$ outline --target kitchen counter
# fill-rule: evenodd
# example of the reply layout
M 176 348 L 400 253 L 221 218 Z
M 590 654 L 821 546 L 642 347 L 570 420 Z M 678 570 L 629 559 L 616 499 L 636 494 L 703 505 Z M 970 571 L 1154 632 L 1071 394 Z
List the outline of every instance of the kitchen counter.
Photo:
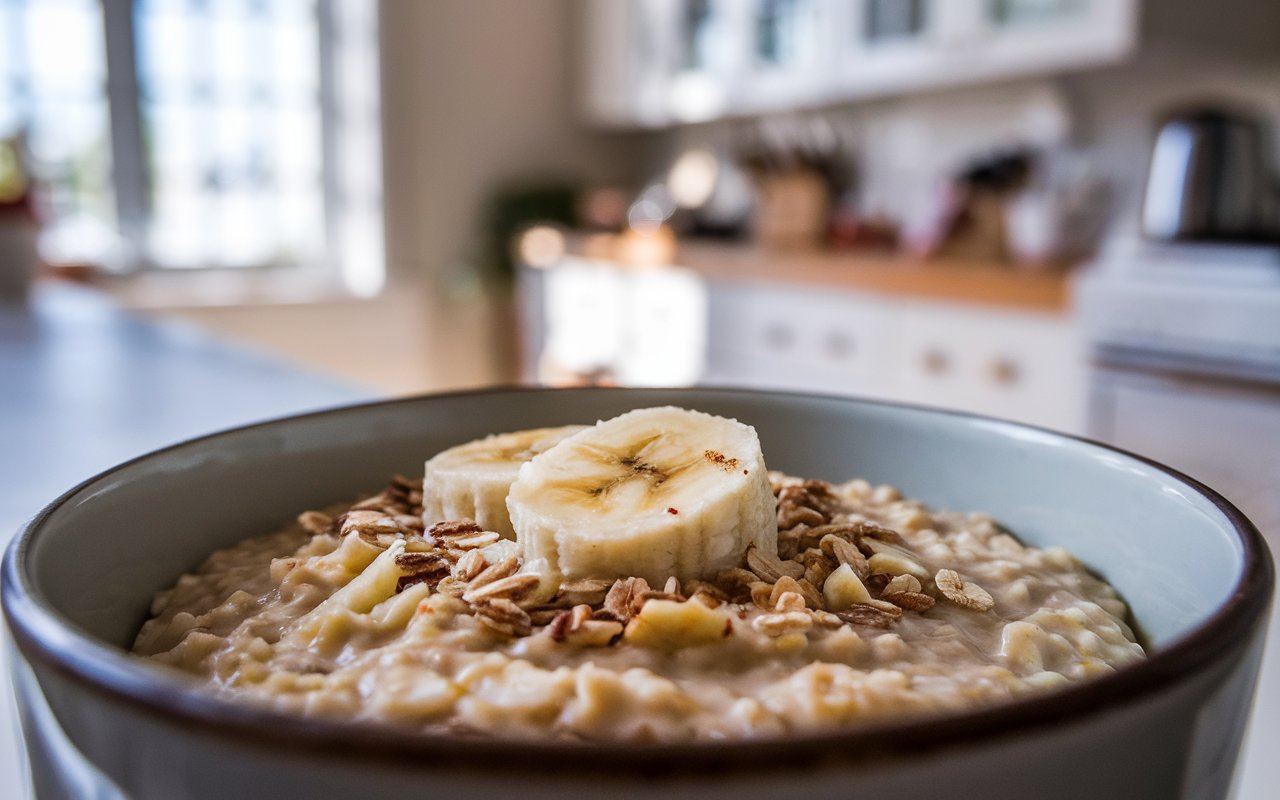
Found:
M 887 254 L 817 250 L 776 251 L 749 244 L 694 240 L 679 241 L 670 263 L 691 269 L 708 278 L 725 280 L 768 281 L 821 286 L 861 292 L 1055 314 L 1067 314 L 1071 293 L 1071 274 L 1061 269 L 1027 270 L 1011 265 L 961 261 L 923 261 Z M 625 245 L 615 236 L 570 238 L 569 251 L 574 255 L 611 260 Z
M 95 291 L 53 283 L 38 287 L 29 305 L 0 304 L 0 432 L 6 457 L 0 463 L 0 540 L 6 543 L 23 521 L 70 486 L 121 461 L 171 443 L 224 428 L 290 414 L 374 398 L 374 391 L 311 373 L 252 350 L 221 341 L 191 325 L 143 320 L 125 313 Z M 24 786 L 27 779 L 8 686 L 0 695 L 0 787 Z

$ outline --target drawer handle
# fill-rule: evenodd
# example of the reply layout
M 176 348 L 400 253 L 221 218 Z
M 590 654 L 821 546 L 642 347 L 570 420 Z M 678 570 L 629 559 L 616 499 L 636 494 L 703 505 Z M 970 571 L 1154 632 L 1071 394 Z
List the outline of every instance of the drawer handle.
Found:
M 941 375 L 946 373 L 951 368 L 950 359 L 946 353 L 937 348 L 928 348 L 923 353 L 921 359 L 921 366 L 926 373 L 933 375 Z
M 989 376 L 994 383 L 1006 387 L 1015 385 L 1021 380 L 1022 370 L 1016 361 L 1007 357 L 999 357 L 989 364 Z
M 794 343 L 795 336 L 791 329 L 781 324 L 775 324 L 767 327 L 764 333 L 765 342 L 768 347 L 774 350 L 787 350 L 791 348 Z
M 824 349 L 828 356 L 834 359 L 844 360 L 852 356 L 855 350 L 854 340 L 843 332 L 833 331 L 828 333 L 824 339 Z

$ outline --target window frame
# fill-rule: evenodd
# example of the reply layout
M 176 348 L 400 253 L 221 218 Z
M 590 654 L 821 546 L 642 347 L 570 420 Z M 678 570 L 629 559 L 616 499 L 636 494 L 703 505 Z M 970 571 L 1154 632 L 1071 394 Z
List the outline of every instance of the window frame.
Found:
M 148 241 L 153 209 L 150 167 L 145 151 L 145 130 L 139 68 L 135 0 L 101 0 L 106 83 L 104 93 L 107 111 L 116 230 L 131 251 L 123 269 L 110 276 L 109 282 L 138 305 L 167 305 L 170 298 L 181 304 L 204 304 L 259 299 L 269 301 L 290 297 L 372 296 L 380 292 L 386 276 L 385 243 L 382 209 L 382 164 L 380 135 L 376 155 L 376 214 L 382 252 L 376 255 L 375 275 L 352 276 L 343 261 L 341 235 L 348 192 L 342 181 L 343 152 L 339 141 L 343 98 L 339 96 L 339 49 L 346 37 L 338 31 L 342 3 L 367 3 L 372 41 L 362 43 L 374 49 L 368 88 L 377 102 L 377 133 L 381 131 L 381 102 L 376 53 L 378 12 L 376 0 L 316 0 L 320 122 L 323 252 L 318 258 L 294 264 L 265 263 L 240 266 L 206 265 L 175 267 L 157 262 L 149 252 Z

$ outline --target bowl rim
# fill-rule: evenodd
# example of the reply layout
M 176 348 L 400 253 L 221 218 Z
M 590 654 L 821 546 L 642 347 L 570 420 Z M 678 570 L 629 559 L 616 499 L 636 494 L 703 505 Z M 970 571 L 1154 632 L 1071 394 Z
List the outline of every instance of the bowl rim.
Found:
M 980 745 L 1066 723 L 1081 722 L 1156 695 L 1245 646 L 1265 620 L 1275 582 L 1273 559 L 1259 530 L 1234 504 L 1192 477 L 1149 458 L 1081 436 L 964 411 L 845 395 L 714 386 L 647 388 L 605 387 L 554 388 L 512 385 L 415 395 L 346 405 L 274 418 L 193 437 L 137 456 L 94 475 L 61 494 L 23 525 L 6 548 L 0 571 L 0 605 L 21 654 L 34 665 L 42 665 L 96 695 L 193 731 L 293 751 L 418 770 L 557 775 L 582 772 L 622 776 L 718 771 L 776 772 L 833 762 L 866 764 Z M 920 716 L 897 722 L 879 722 L 860 729 L 756 740 L 670 744 L 596 743 L 486 739 L 440 733 L 410 734 L 377 723 L 305 718 L 220 698 L 201 690 L 199 680 L 150 665 L 128 652 L 94 638 L 64 618 L 38 591 L 25 568 L 26 556 L 48 517 L 81 491 L 140 462 L 223 437 L 310 419 L 365 413 L 371 409 L 442 399 L 505 394 L 617 392 L 640 395 L 651 391 L 835 401 L 973 420 L 998 430 L 1030 431 L 1129 458 L 1188 487 L 1223 514 L 1241 547 L 1241 569 L 1227 599 L 1203 622 L 1140 662 L 1106 675 L 1050 693 L 965 712 Z

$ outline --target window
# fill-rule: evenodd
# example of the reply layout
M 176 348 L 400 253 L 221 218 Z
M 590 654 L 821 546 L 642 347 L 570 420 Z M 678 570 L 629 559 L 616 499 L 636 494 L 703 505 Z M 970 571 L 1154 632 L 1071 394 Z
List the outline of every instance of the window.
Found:
M 43 244 L 55 258 L 85 259 L 113 269 L 297 268 L 329 272 L 357 294 L 376 294 L 383 282 L 375 0 L 0 0 L 0 137 L 22 135 L 40 191 L 37 202 L 47 224 Z
M 866 11 L 866 20 L 863 36 L 868 42 L 878 42 L 913 37 L 921 34 L 925 28 L 924 10 L 924 0 L 869 0 L 865 7 Z

